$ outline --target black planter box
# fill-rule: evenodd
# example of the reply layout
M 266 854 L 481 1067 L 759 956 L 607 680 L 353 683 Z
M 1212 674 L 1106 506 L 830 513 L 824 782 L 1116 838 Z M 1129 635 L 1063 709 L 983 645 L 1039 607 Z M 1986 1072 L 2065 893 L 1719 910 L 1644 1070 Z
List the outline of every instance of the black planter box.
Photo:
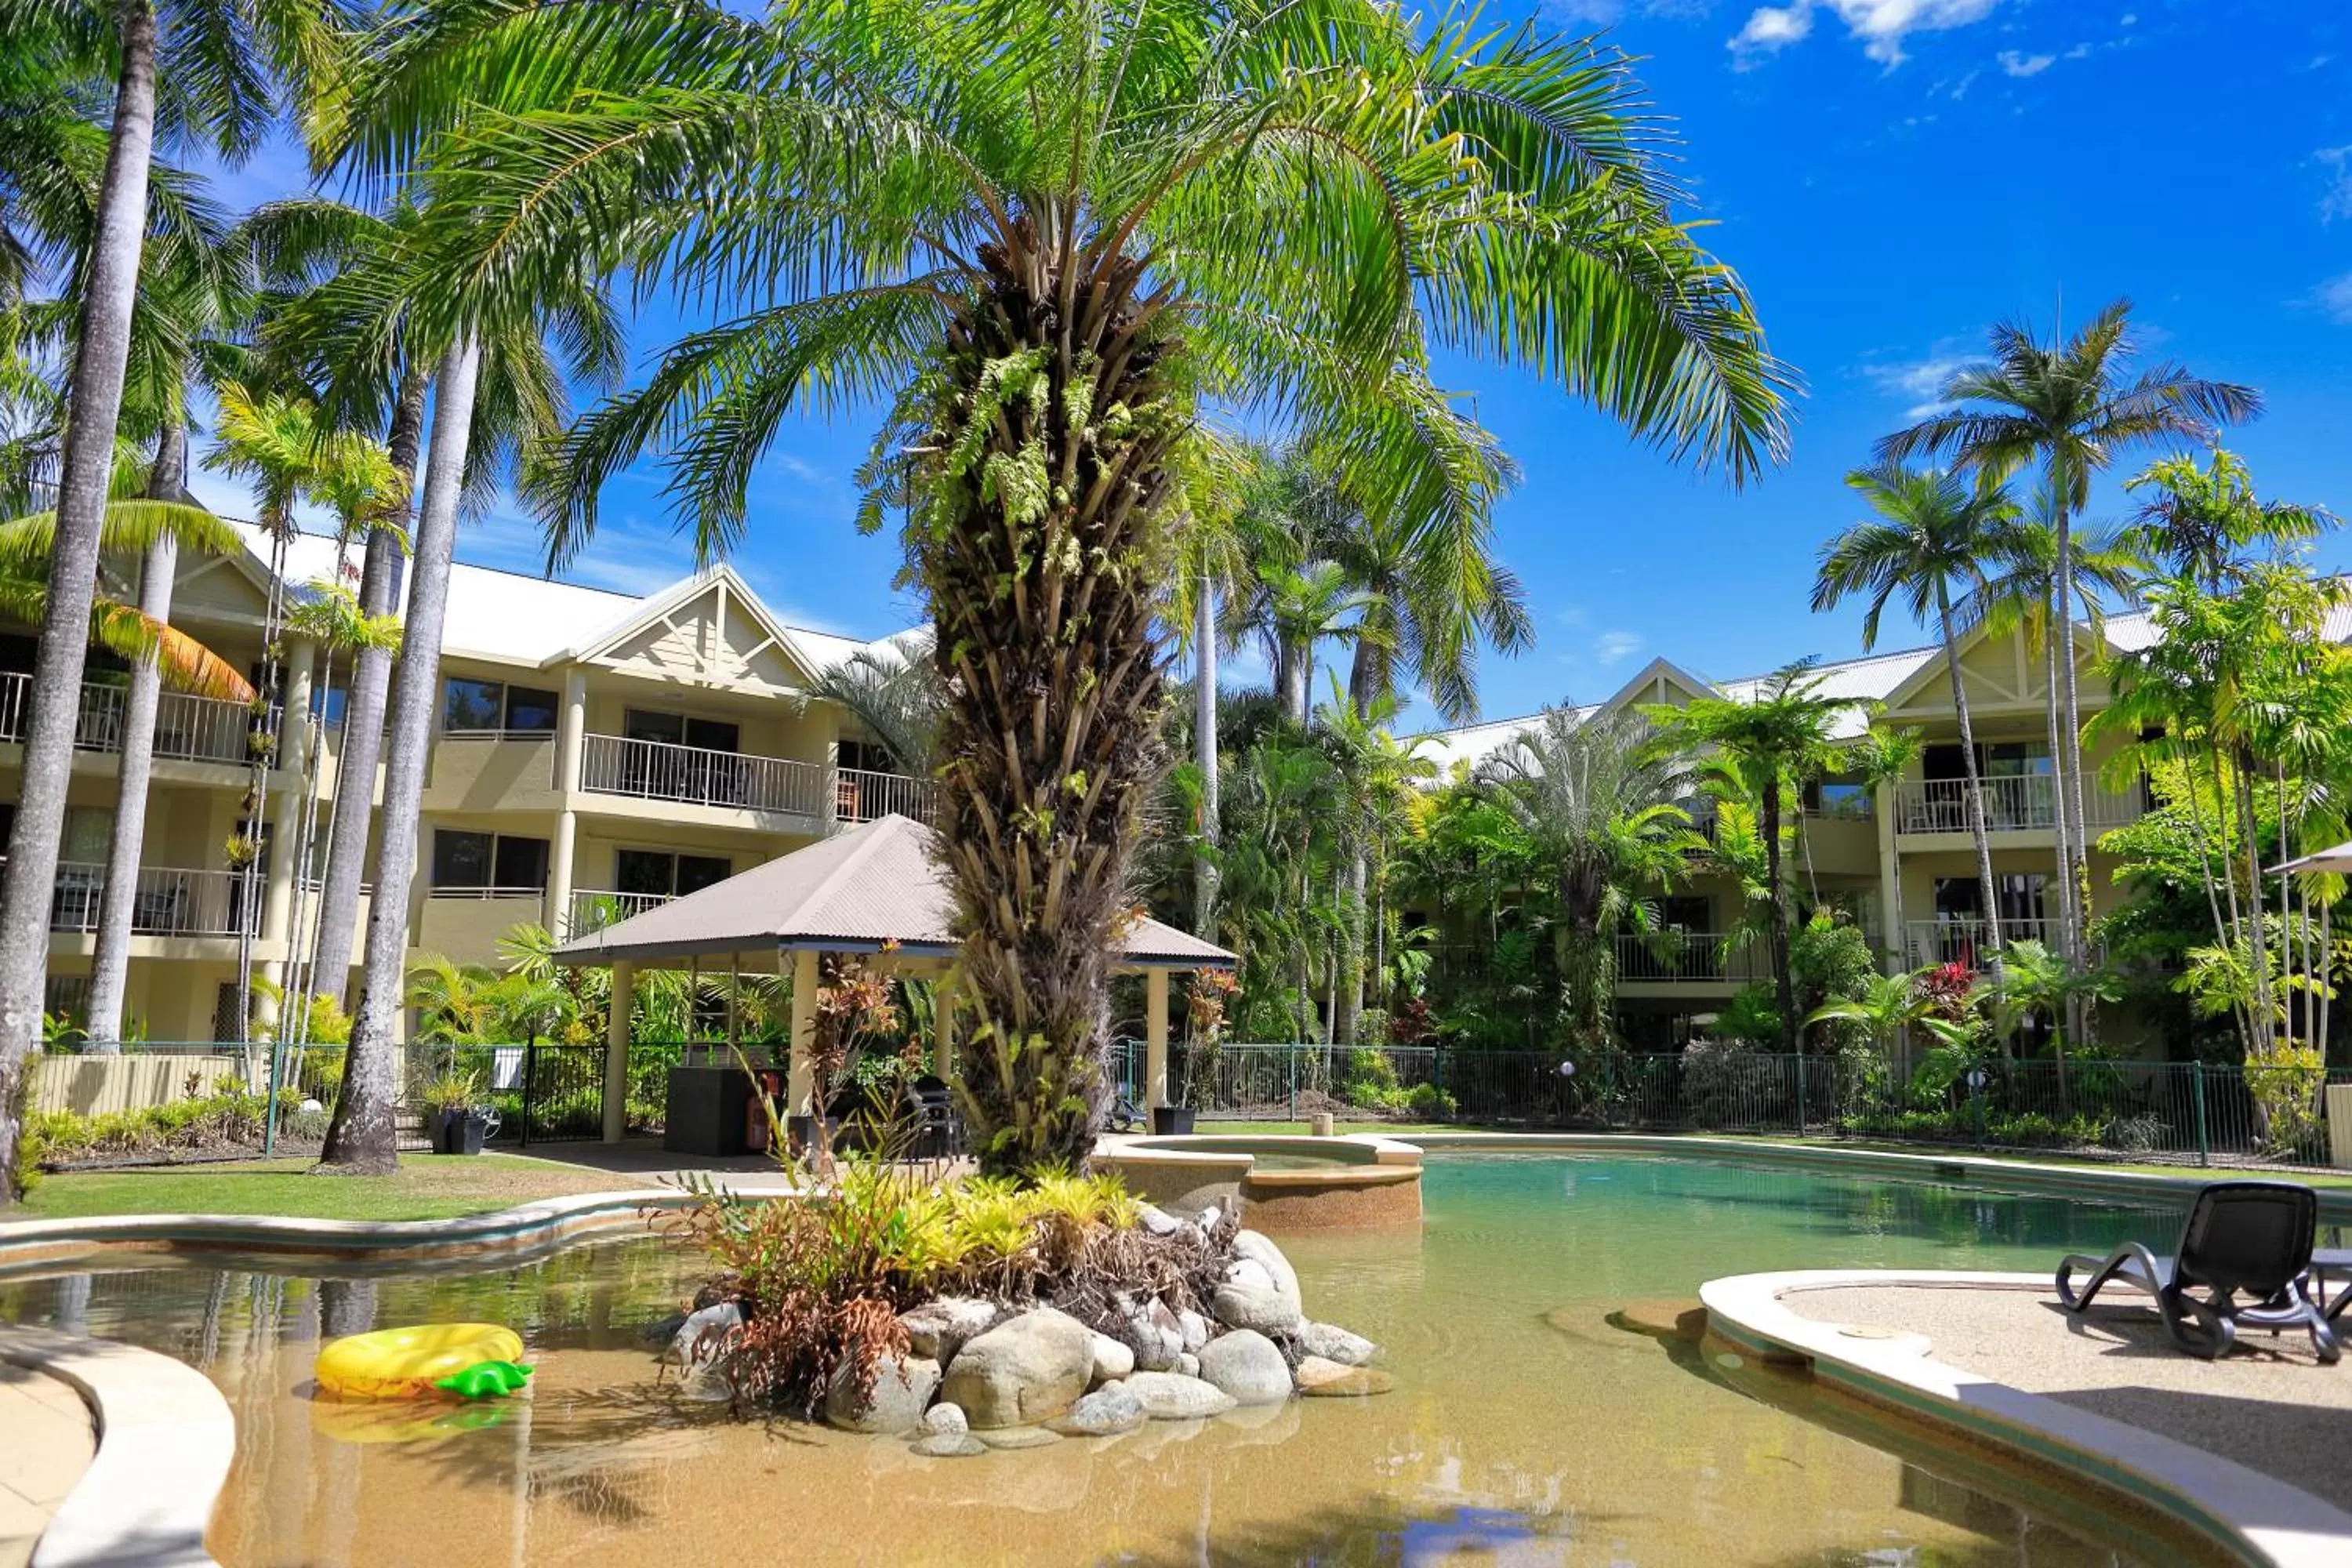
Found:
M 488 1128 L 488 1118 L 476 1110 L 441 1111 L 437 1116 L 434 1130 L 435 1151 L 439 1153 L 478 1155 L 482 1152 Z
M 1195 1115 L 1194 1108 L 1176 1106 L 1157 1106 L 1151 1110 L 1152 1132 L 1160 1136 L 1180 1136 L 1193 1134 Z

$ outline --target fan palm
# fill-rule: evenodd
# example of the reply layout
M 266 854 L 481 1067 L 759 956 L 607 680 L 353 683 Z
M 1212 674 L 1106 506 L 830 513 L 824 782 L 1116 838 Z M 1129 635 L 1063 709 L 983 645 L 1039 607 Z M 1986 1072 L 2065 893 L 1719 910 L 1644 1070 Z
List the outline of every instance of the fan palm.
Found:
M 1650 905 L 1659 891 L 1680 879 L 1691 855 L 1706 847 L 1681 802 L 1691 795 L 1696 779 L 1687 754 L 1662 743 L 1652 720 L 1630 710 L 1604 710 L 1581 720 L 1570 710 L 1549 709 L 1538 728 L 1524 732 L 1481 766 L 1478 775 L 1520 827 L 1557 902 L 1556 952 L 1562 990 L 1559 1023 L 1578 1048 L 1603 1048 L 1617 1042 L 1613 1013 L 1619 934 L 1651 927 Z
M 906 499 L 910 563 L 939 626 L 935 660 L 958 694 L 946 724 L 940 836 L 978 1026 L 967 1038 L 961 1085 L 984 1165 L 1025 1170 L 1085 1152 L 1102 1097 L 1106 967 L 1156 757 L 1152 722 L 1164 676 L 1151 585 L 1169 555 L 1180 474 L 1171 457 L 1205 405 L 1229 405 L 1341 455 L 1366 505 L 1387 510 L 1420 487 L 1458 485 L 1421 430 L 1428 354 L 1439 347 L 1521 364 L 1589 399 L 1665 451 L 1745 479 L 1782 453 L 1790 374 L 1767 353 L 1744 289 L 1674 218 L 1658 128 L 1621 56 L 1528 28 L 1492 35 L 1467 11 L 1419 19 L 1370 0 L 1261 0 L 1138 10 L 1036 0 L 789 0 L 759 24 L 708 5 L 646 10 L 613 0 L 526 14 L 458 6 L 401 37 L 367 89 L 379 102 L 445 104 L 526 84 L 541 106 L 467 117 L 437 148 L 436 216 L 449 219 L 446 310 L 460 310 L 479 281 L 530 278 L 593 252 L 603 265 L 752 298 L 748 313 L 680 342 L 637 390 L 583 420 L 545 498 L 559 558 L 585 540 L 603 480 L 659 443 L 685 525 L 706 553 L 740 537 L 753 465 L 790 414 L 887 397 L 868 519 Z
M 1967 467 L 2005 476 L 2024 464 L 2038 463 L 2053 500 L 2056 625 L 2067 628 L 2068 655 L 2060 661 L 2062 728 L 2058 788 L 2070 855 L 2069 879 L 2077 908 L 2088 907 L 2077 661 L 2071 646 L 2076 588 L 2073 521 L 2087 503 L 2090 483 L 2124 451 L 2155 440 L 2208 438 L 2215 425 L 2242 421 L 2261 412 L 2261 397 L 2250 387 L 2193 376 L 2181 365 L 2166 362 L 2135 372 L 2129 301 L 2119 300 L 2105 307 L 2072 336 L 2045 344 L 2024 323 L 2002 323 L 1990 333 L 1990 359 L 1960 368 L 1940 390 L 1945 407 L 1877 444 L 1881 460 L 1902 461 L 1944 453 Z M 2079 928 L 2070 960 L 2083 962 Z
M 1914 621 L 1934 620 L 1943 649 L 1958 719 L 1969 811 L 1988 942 L 1997 963 L 2001 941 L 1997 891 L 1991 867 L 1989 826 L 1969 697 L 1959 657 L 1960 625 L 1955 620 L 1954 602 L 1967 603 L 1984 584 L 1986 567 L 2001 553 L 2015 511 L 2003 487 L 1980 476 L 1973 481 L 1954 473 L 1885 463 L 1848 474 L 1847 484 L 1862 494 L 1879 518 L 1853 526 L 1822 546 L 1811 603 L 1815 612 L 1827 611 L 1853 594 L 1868 596 L 1862 631 L 1864 648 L 1874 647 L 1884 610 L 1899 596 Z

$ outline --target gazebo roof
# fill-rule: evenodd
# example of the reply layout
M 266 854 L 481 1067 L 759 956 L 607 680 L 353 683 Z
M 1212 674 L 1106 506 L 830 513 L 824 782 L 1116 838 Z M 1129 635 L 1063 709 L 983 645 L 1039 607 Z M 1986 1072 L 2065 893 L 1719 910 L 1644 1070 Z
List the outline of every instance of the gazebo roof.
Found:
M 950 931 L 954 900 L 934 857 L 932 829 L 892 813 L 563 944 L 552 955 L 560 964 L 583 965 L 765 955 L 787 951 L 872 952 L 891 942 L 907 957 L 952 957 L 959 945 Z M 1147 917 L 1127 930 L 1118 961 L 1125 968 L 1229 968 L 1234 954 Z

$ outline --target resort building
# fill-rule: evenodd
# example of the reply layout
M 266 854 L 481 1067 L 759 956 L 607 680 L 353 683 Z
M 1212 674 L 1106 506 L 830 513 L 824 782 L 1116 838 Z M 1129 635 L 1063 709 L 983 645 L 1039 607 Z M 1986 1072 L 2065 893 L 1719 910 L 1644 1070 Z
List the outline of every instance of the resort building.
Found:
M 2021 633 L 1990 634 L 1980 629 L 1961 644 L 1960 656 L 1987 812 L 1998 910 L 1983 908 L 1949 669 L 1941 645 L 1815 667 L 1822 694 L 1874 705 L 1850 710 L 1845 731 L 1858 739 L 1871 723 L 1918 731 L 1925 744 L 1909 776 L 1878 785 L 1834 774 L 1806 789 L 1795 853 L 1800 903 L 1842 907 L 1864 930 L 1890 972 L 1947 962 L 1977 963 L 1993 919 L 2003 940 L 2057 941 L 2056 795 L 2047 697 L 2052 664 Z M 1694 1019 L 1714 1013 L 1738 989 L 1770 975 L 1764 944 L 1726 947 L 1742 897 L 1732 878 L 1715 872 L 1672 889 L 1660 901 L 1666 938 L 1621 937 L 1618 962 L 1621 1018 L 1629 1038 L 1642 1048 L 1667 1048 L 1688 1039 Z M 2084 795 L 2094 917 L 2119 900 L 2115 859 L 2095 847 L 2100 834 L 2137 819 L 2151 804 L 2144 779 L 2105 776 L 2114 742 L 2090 749 Z M 1699 696 L 1748 699 L 1764 686 L 1765 677 L 1710 682 L 1661 658 L 1587 713 L 1652 704 L 1682 705 Z M 2114 616 L 2097 630 L 2077 628 L 2077 704 L 2086 722 L 2106 704 L 2107 688 L 2097 666 L 2105 651 L 2141 647 L 2154 636 L 2147 616 Z M 1538 721 L 1531 715 L 1428 735 L 1423 752 L 1447 770 L 1489 758 Z M 2352 623 L 2330 632 L 2352 636 Z
M 500 936 L 520 922 L 543 923 L 561 936 L 648 908 L 887 811 L 926 817 L 929 795 L 839 706 L 813 695 L 816 679 L 862 651 L 901 658 L 900 642 L 866 643 L 782 624 L 736 573 L 715 568 L 643 598 L 460 563 L 454 568 L 408 924 L 411 952 L 488 963 Z M 337 775 L 350 659 L 289 640 L 282 685 L 284 712 L 317 714 L 317 765 L 310 723 L 285 722 L 267 783 L 255 894 L 227 850 L 247 816 L 250 711 L 246 705 L 166 692 L 162 700 L 133 929 L 128 1015 L 152 1041 L 236 1038 L 236 977 L 241 943 L 250 937 L 257 974 L 279 979 L 298 920 L 312 930 Z M 102 871 L 115 810 L 126 670 L 94 652 L 82 696 L 74 778 L 52 915 L 48 1011 L 78 1014 L 87 988 Z M 243 554 L 180 559 L 170 619 L 240 669 L 259 675 L 269 574 L 266 541 L 251 533 Z M 0 637 L 0 835 L 13 817 L 35 641 L 21 629 Z M 333 541 L 305 536 L 292 542 L 284 575 L 292 584 L 333 579 L 339 567 Z M 298 883 L 297 826 L 314 795 L 319 816 L 308 880 Z

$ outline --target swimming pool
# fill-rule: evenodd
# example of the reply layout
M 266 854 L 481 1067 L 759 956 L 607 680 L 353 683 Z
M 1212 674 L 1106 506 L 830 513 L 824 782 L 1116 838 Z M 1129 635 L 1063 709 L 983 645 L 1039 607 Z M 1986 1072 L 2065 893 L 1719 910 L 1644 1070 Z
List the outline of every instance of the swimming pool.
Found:
M 915 1459 L 903 1442 L 731 1420 L 660 1384 L 640 1332 L 690 1290 L 702 1265 L 652 1238 L 577 1247 L 519 1268 L 469 1275 L 440 1270 L 354 1280 L 173 1265 L 0 1284 L 0 1317 L 78 1327 L 182 1356 L 219 1384 L 238 1416 L 238 1460 L 215 1523 L 213 1547 L 230 1565 L 719 1563 L 1339 1563 L 1976 1568 L 2151 1563 L 2126 1526 L 2085 1506 L 2032 1518 L 1969 1488 L 1967 1468 L 1881 1433 L 1860 1442 L 1744 1371 L 1610 1325 L 1626 1304 L 1691 1297 L 1704 1279 L 1790 1266 L 2045 1268 L 2058 1253 L 2175 1229 L 2178 1211 L 1655 1156 L 1477 1154 L 1429 1159 L 1421 1231 L 1288 1239 L 1314 1314 L 1373 1335 L 1401 1387 L 1378 1399 L 1302 1402 L 1205 1424 L 1156 1424 L 1131 1436 L 953 1461 Z M 533 1399 L 419 1434 L 347 1425 L 302 1395 L 320 1339 L 373 1326 L 464 1317 L 522 1329 L 541 1368 Z

